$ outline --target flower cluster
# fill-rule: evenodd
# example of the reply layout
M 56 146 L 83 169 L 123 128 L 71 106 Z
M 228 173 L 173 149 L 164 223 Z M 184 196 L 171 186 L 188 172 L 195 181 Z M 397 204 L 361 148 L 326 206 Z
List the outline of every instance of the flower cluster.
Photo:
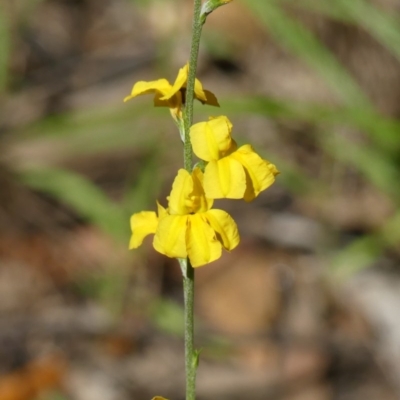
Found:
M 226 250 L 231 250 L 239 244 L 239 236 L 235 222 L 225 211 L 211 208 L 214 200 L 206 197 L 203 186 L 203 174 L 199 168 L 195 168 L 191 174 L 183 169 L 179 170 L 173 184 L 171 193 L 168 199 L 168 209 L 164 208 L 158 203 L 158 216 L 153 212 L 142 212 L 131 216 L 131 223 L 132 233 L 130 248 L 137 248 L 148 234 L 155 234 L 153 245 L 157 251 L 171 258 L 184 258 L 189 257 L 193 267 L 201 266 L 220 258 L 223 246 Z
M 232 125 L 226 116 L 212 117 L 207 121 L 194 124 L 190 129 L 190 139 L 194 154 L 205 164 L 204 171 L 196 166 L 191 173 L 181 168 L 173 183 L 167 209 L 158 204 L 158 212 L 146 211 L 135 214 L 131 217 L 132 234 L 129 249 L 139 248 L 147 234 L 154 234 L 153 247 L 160 253 L 172 258 L 189 258 L 193 267 L 199 267 L 221 258 L 222 248 L 230 251 L 236 247 L 240 241 L 236 223 L 226 211 L 212 208 L 214 199 L 226 198 L 250 201 L 257 197 L 260 192 L 268 188 L 274 181 L 278 171 L 274 165 L 260 157 L 249 144 L 238 147 L 231 135 Z M 185 95 L 188 73 L 188 64 L 179 71 L 173 86 L 165 79 L 149 82 L 139 82 L 134 85 L 131 95 L 126 97 L 125 101 L 142 94 L 155 93 L 154 102 L 155 106 L 168 106 L 175 120 L 181 120 L 185 104 Z M 204 89 L 196 78 L 195 85 L 195 97 L 204 104 L 218 106 L 218 102 L 214 94 Z

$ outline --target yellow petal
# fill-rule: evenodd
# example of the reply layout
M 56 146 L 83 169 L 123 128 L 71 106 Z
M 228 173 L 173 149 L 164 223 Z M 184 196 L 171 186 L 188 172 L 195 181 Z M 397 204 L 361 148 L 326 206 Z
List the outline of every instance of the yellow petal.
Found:
M 206 98 L 207 99 L 205 103 L 212 106 L 220 107 L 220 106 L 216 97 L 213 92 L 204 89 L 204 91 Z
M 151 400 L 169 400 L 161 396 L 156 396 Z
M 188 76 L 188 65 L 187 63 L 184 67 L 179 70 L 178 75 L 174 83 L 161 99 L 163 100 L 167 100 L 169 99 L 177 93 L 181 88 L 186 87 L 187 80 Z
M 187 258 L 186 241 L 186 236 L 188 216 L 186 215 L 167 215 L 162 218 L 160 218 L 154 238 L 153 243 L 154 248 L 160 253 L 172 258 Z
M 201 122 L 193 125 L 190 130 L 190 136 L 193 150 L 197 157 L 206 161 L 217 160 L 222 157 L 223 153 L 229 150 L 232 144 L 231 133 L 232 125 L 226 116 L 221 116 L 220 117 L 214 118 L 206 122 Z
M 268 188 L 274 182 L 277 171 L 275 166 L 267 161 L 262 159 L 253 149 L 250 145 L 245 145 L 240 147 L 237 151 L 231 154 L 230 156 L 240 162 L 246 170 L 246 177 L 247 183 L 246 192 L 243 198 L 247 201 L 250 201 L 257 197 L 260 192 Z
M 194 154 L 199 158 L 206 161 L 217 160 L 218 158 L 218 149 L 215 141 L 213 135 L 207 136 L 210 132 L 209 127 L 207 130 L 208 122 L 201 122 L 191 126 L 190 131 L 190 138 L 193 149 Z
M 157 227 L 158 223 L 158 219 L 156 213 L 148 211 L 144 211 L 131 216 L 130 222 L 132 233 L 129 245 L 129 249 L 135 249 L 141 245 L 145 237 L 156 232 Z
M 171 88 L 170 83 L 165 79 L 160 79 L 156 81 L 145 82 L 147 81 L 140 81 L 136 83 L 133 87 L 130 95 L 124 98 L 124 102 L 125 102 L 137 96 L 154 92 L 158 92 L 163 95 L 168 92 Z
M 233 125 L 232 124 L 228 117 L 224 116 L 219 116 L 215 117 L 211 116 L 210 118 L 209 116 L 209 121 L 212 125 L 214 129 L 216 129 L 218 124 L 222 124 L 223 123 L 227 125 L 229 132 L 230 133 L 231 133 Z
M 235 248 L 239 243 L 240 239 L 236 223 L 230 215 L 226 212 L 222 210 L 216 209 L 211 209 L 204 214 L 213 229 L 217 232 L 221 241 L 223 245 L 226 250 L 231 250 Z
M 224 153 L 230 150 L 234 142 L 231 137 L 232 124 L 229 119 L 225 116 L 219 116 L 217 117 L 211 117 L 208 124 L 215 137 L 216 141 L 218 145 L 218 149 L 220 153 Z
M 187 249 L 189 258 L 193 267 L 199 267 L 220 258 L 222 251 L 222 247 L 220 242 L 216 238 L 215 232 L 207 222 L 205 218 L 202 217 L 202 214 L 189 215 L 189 224 L 187 232 Z
M 277 169 L 275 165 L 271 163 L 266 160 L 265 159 L 266 163 L 267 161 L 268 167 L 274 176 L 278 176 L 276 175 L 280 174 L 279 170 Z
M 167 211 L 157 200 L 157 208 L 158 218 L 160 219 L 167 215 Z
M 153 102 L 155 107 L 169 107 L 170 105 L 170 104 L 169 100 L 161 100 L 161 98 L 163 95 L 162 93 L 158 92 L 156 92 L 154 98 Z
M 216 161 L 209 162 L 205 169 L 204 178 L 204 189 L 207 197 L 215 199 L 220 198 L 225 198 L 238 199 L 243 198 L 246 188 L 246 177 L 245 172 L 241 164 L 236 160 L 229 156 Z
M 180 169 L 173 183 L 171 193 L 169 197 L 169 213 L 183 215 L 192 212 L 191 208 L 192 204 L 188 204 L 188 200 L 190 200 L 190 196 L 193 191 L 193 181 L 192 177 L 189 172 L 183 169 Z
M 195 81 L 194 93 L 194 97 L 199 100 L 204 104 L 205 103 L 207 103 L 207 97 L 203 89 L 201 82 L 196 78 Z
M 212 207 L 213 203 L 213 199 L 207 198 L 205 194 L 203 184 L 204 178 L 204 174 L 199 168 L 195 168 L 192 173 L 193 185 L 193 191 L 192 195 L 197 197 L 197 201 L 196 208 L 191 211 L 196 212 L 204 212 L 208 210 Z

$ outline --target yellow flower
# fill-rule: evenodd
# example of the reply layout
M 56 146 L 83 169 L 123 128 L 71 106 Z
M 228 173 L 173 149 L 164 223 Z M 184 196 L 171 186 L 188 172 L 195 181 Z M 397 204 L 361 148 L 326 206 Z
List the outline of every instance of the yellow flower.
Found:
M 156 213 L 151 211 L 144 211 L 132 215 L 130 221 L 131 229 L 134 234 L 132 234 L 129 245 L 129 249 L 134 249 L 139 247 L 142 243 L 145 237 L 156 232 L 158 224 L 159 218 L 162 218 L 167 213 L 165 209 L 157 202 L 158 210 L 158 218 Z
M 204 189 L 207 196 L 214 199 L 221 198 L 229 198 L 236 199 L 243 198 L 247 201 L 251 201 L 262 191 L 266 189 L 275 181 L 275 177 L 279 172 L 274 165 L 267 161 L 262 159 L 253 149 L 250 145 L 245 145 L 238 148 L 235 141 L 231 137 L 232 125 L 226 116 L 219 116 L 221 117 L 212 118 L 208 121 L 199 123 L 192 126 L 190 132 L 191 141 L 194 153 L 201 159 L 208 162 L 205 168 L 204 179 Z
M 168 210 L 158 204 L 158 218 L 155 212 L 143 212 L 132 215 L 131 220 L 132 235 L 129 248 L 137 248 L 142 242 L 145 236 L 154 233 L 153 247 L 159 252 L 171 258 L 189 258 L 193 267 L 198 267 L 209 263 L 221 257 L 222 247 L 229 251 L 235 248 L 240 240 L 236 224 L 230 215 L 223 210 L 211 209 L 214 200 L 206 198 L 203 187 L 203 174 L 200 169 L 196 168 L 191 175 L 185 169 L 180 169 L 174 181 L 171 193 L 168 199 Z
M 166 79 L 161 79 L 149 82 L 141 81 L 137 82 L 133 87 L 130 95 L 124 98 L 124 102 L 140 95 L 151 93 L 155 93 L 154 102 L 154 106 L 161 106 L 170 108 L 173 115 L 181 117 L 181 110 L 182 106 L 185 102 L 185 97 L 189 66 L 187 64 L 182 68 L 180 69 L 177 78 L 172 86 Z M 195 82 L 195 98 L 202 102 L 203 104 L 207 104 L 220 107 L 214 94 L 208 90 L 204 90 L 200 82 L 196 77 Z
M 161 396 L 156 396 L 151 400 L 169 400 Z

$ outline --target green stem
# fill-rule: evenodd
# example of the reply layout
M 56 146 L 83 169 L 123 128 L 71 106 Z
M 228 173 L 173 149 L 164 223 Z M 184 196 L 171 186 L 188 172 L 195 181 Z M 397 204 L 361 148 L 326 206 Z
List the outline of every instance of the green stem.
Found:
M 197 65 L 201 35 L 203 23 L 200 18 L 201 12 L 201 0 L 194 0 L 194 10 L 192 30 L 192 38 L 189 63 L 189 70 L 186 91 L 184 119 L 184 163 L 185 169 L 191 172 L 192 170 L 192 162 L 193 154 L 189 133 L 193 118 L 193 111 L 194 89 Z
M 193 119 L 193 112 L 194 90 L 197 65 L 202 27 L 203 23 L 200 19 L 202 2 L 201 0 L 194 0 L 194 9 L 192 31 L 192 36 L 189 66 L 188 79 L 186 89 L 183 129 L 184 127 L 184 168 L 191 174 L 193 165 L 193 152 L 190 140 L 190 129 Z M 196 384 L 196 373 L 198 362 L 198 355 L 194 348 L 194 270 L 190 263 L 189 258 L 186 261 L 186 268 L 183 268 L 184 307 L 185 321 L 185 358 L 186 380 L 186 400 L 195 400 L 196 396 L 195 390 Z
M 195 400 L 196 395 L 195 392 L 196 384 L 197 356 L 194 347 L 194 270 L 189 261 L 187 259 L 186 276 L 183 277 L 184 299 L 185 327 L 185 358 L 186 380 L 186 400 Z

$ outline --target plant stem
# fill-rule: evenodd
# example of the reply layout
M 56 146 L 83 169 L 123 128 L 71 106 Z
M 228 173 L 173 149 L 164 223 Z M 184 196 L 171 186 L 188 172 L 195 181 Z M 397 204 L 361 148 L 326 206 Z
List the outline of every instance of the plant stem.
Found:
M 194 10 L 192 28 L 192 36 L 189 65 L 188 79 L 186 88 L 185 105 L 183 119 L 184 117 L 184 168 L 190 173 L 192 172 L 193 162 L 193 152 L 190 140 L 190 129 L 193 119 L 193 108 L 195 80 L 202 27 L 203 23 L 200 19 L 202 0 L 194 0 Z M 196 396 L 195 390 L 196 382 L 196 373 L 198 362 L 198 355 L 194 348 L 194 270 L 190 263 L 190 259 L 186 259 L 186 269 L 183 275 L 184 303 L 185 325 L 185 358 L 186 380 L 186 400 L 195 400 Z
M 189 133 L 193 118 L 193 111 L 194 89 L 196 73 L 200 42 L 201 33 L 203 24 L 200 17 L 201 11 L 201 0 L 194 0 L 194 11 L 192 29 L 192 37 L 190 54 L 188 78 L 186 89 L 186 93 L 184 117 L 184 163 L 185 169 L 191 172 L 192 170 L 192 160 L 193 154 Z
M 186 400 L 195 400 L 196 394 L 195 395 L 197 362 L 197 356 L 194 347 L 194 270 L 188 259 L 187 261 L 186 276 L 183 277 L 184 299 L 185 327 L 185 358 L 186 380 Z

